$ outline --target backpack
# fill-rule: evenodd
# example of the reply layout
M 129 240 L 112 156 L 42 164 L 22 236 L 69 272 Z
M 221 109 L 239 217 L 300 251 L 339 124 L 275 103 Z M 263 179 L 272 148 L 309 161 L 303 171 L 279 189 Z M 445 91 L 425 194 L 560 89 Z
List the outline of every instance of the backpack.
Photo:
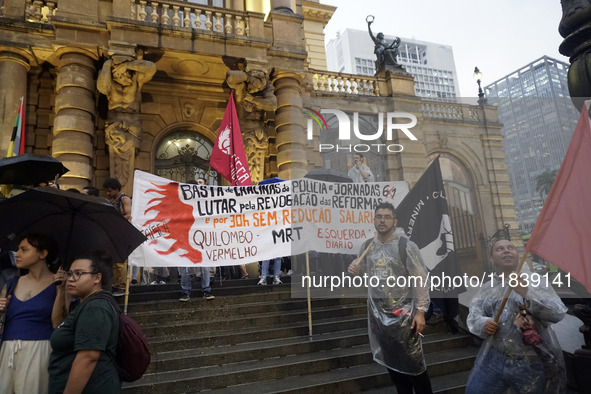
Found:
M 132 382 L 141 378 L 147 369 L 150 363 L 151 357 L 146 337 L 137 322 L 122 312 L 115 300 L 111 297 L 98 295 L 94 299 L 101 299 L 109 301 L 119 315 L 119 334 L 115 360 L 121 380 L 125 382 Z

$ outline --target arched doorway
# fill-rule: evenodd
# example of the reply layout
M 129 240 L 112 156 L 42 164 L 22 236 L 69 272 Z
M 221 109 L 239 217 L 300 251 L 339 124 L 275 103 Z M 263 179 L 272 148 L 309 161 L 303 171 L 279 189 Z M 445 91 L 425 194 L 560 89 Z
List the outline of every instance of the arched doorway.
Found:
M 339 149 L 336 148 L 327 152 L 320 152 L 323 162 L 323 168 L 335 170 L 347 174 L 353 165 L 353 157 L 355 153 L 360 153 L 364 156 L 366 163 L 370 168 L 374 175 L 374 181 L 379 182 L 389 180 L 386 174 L 385 167 L 386 157 L 385 148 L 382 147 L 380 151 L 376 151 L 375 146 L 384 143 L 382 136 L 379 140 L 367 141 L 362 141 L 352 133 L 351 140 L 345 141 L 340 141 L 338 137 L 339 126 L 337 117 L 330 115 L 326 117 L 328 129 L 325 133 L 320 133 L 319 138 L 320 143 L 339 146 Z M 366 135 L 371 135 L 375 133 L 378 128 L 379 124 L 378 116 L 374 114 L 359 114 L 358 123 L 360 133 Z
M 165 136 L 157 146 L 155 158 L 155 174 L 162 177 L 183 183 L 192 179 L 203 178 L 207 179 L 209 164 L 213 143 L 202 135 L 196 132 L 188 130 L 178 130 L 170 133 Z M 215 185 L 219 184 L 219 175 L 215 170 L 209 170 L 209 185 Z
M 474 184 L 470 173 L 463 163 L 454 156 L 447 153 L 432 153 L 427 158 L 430 164 L 439 154 L 441 171 L 445 189 L 454 238 L 454 245 L 456 256 L 463 272 L 471 274 L 479 274 L 486 265 L 479 264 L 487 256 L 483 256 L 482 241 L 479 236 L 482 232 L 481 221 L 474 191 Z

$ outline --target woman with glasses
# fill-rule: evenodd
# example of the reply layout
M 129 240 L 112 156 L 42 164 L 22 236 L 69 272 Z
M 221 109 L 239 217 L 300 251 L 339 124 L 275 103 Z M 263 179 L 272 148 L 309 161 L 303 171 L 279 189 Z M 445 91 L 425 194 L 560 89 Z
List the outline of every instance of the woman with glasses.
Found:
M 49 340 L 56 326 L 62 321 L 63 315 L 57 313 L 52 315 L 57 294 L 56 283 L 57 278 L 50 269 L 50 265 L 57 261 L 57 246 L 53 237 L 41 234 L 28 234 L 23 237 L 15 254 L 16 267 L 28 273 L 9 280 L 0 293 L 0 393 L 47 393 L 49 377 L 47 371 L 51 349 Z
M 49 364 L 49 393 L 56 393 L 120 393 L 121 383 L 115 362 L 116 351 L 119 329 L 119 316 L 112 303 L 114 299 L 110 293 L 112 278 L 112 265 L 109 258 L 97 251 L 77 256 L 66 275 L 65 285 L 68 295 L 77 297 L 82 301 L 55 331 L 51 337 L 52 351 Z

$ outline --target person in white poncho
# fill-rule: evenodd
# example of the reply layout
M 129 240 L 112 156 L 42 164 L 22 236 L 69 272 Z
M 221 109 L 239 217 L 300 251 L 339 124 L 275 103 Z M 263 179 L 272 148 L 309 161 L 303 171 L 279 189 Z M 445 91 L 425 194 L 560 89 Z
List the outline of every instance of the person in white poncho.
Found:
M 350 265 L 348 270 L 350 274 L 378 278 L 379 283 L 373 282 L 368 288 L 368 319 L 370 344 L 375 361 L 386 367 L 399 393 L 413 393 L 413 387 L 416 393 L 432 393 L 422 349 L 421 334 L 425 326 L 424 314 L 428 309 L 430 301 L 428 288 L 426 284 L 427 270 L 416 244 L 407 239 L 403 229 L 396 227 L 397 221 L 395 208 L 390 203 L 380 203 L 376 208 L 374 217 L 377 234 L 375 240 L 367 240 L 361 248 L 360 258 Z M 364 252 L 369 246 L 369 251 L 363 256 Z
M 543 281 L 534 281 L 530 274 L 525 273 L 519 282 L 510 280 L 510 276 L 516 269 L 519 257 L 515 245 L 507 239 L 497 239 L 492 245 L 489 258 L 496 268 L 496 273 L 492 280 L 484 284 L 470 304 L 470 311 L 467 321 L 470 332 L 485 339 L 467 383 L 466 394 L 484 393 L 503 393 L 509 388 L 518 393 L 563 393 L 566 389 L 566 377 L 562 351 L 550 325 L 563 319 L 567 309 L 552 287 Z M 513 285 L 513 289 L 497 323 L 494 320 L 508 285 Z

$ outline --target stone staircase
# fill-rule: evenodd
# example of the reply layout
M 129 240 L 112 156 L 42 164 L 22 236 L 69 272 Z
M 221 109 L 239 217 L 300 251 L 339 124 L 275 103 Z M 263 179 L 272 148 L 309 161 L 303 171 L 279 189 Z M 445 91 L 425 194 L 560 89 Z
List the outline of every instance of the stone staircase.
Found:
M 370 393 L 396 392 L 385 369 L 373 361 L 368 342 L 366 313 L 366 301 L 362 299 L 330 299 L 312 300 L 313 337 L 308 336 L 307 300 L 303 299 L 291 299 L 290 284 L 262 286 L 256 286 L 256 279 L 226 281 L 213 287 L 216 300 L 207 301 L 201 298 L 199 290 L 193 291 L 191 302 L 178 302 L 180 285 L 132 286 L 128 312 L 143 328 L 152 349 L 152 363 L 143 378 L 135 382 L 124 384 L 124 393 L 186 393 L 204 391 L 215 393 L 351 393 L 363 391 Z M 443 324 L 426 327 L 423 345 L 434 390 L 440 393 L 463 393 L 469 371 L 478 351 L 469 335 L 448 335 Z M 199 288 L 199 281 L 192 288 Z

